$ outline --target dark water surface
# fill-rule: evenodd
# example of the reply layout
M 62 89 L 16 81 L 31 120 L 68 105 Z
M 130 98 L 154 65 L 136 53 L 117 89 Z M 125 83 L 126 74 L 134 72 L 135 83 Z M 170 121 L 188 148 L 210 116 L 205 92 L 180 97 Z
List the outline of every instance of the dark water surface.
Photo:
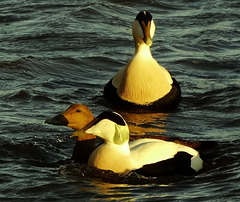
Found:
M 163 200 L 236 201 L 240 200 L 240 137 L 240 11 L 240 1 L 236 0 L 189 1 L 185 0 L 169 1 L 129 1 L 121 0 L 89 1 L 65 0 L 57 1 L 51 0 L 33 1 L 19 0 L 11 1 L 1 0 L 0 5 L 0 120 L 0 200 L 24 201 L 75 200 L 117 200 L 144 201 Z M 132 57 L 134 46 L 131 34 L 131 25 L 137 13 L 142 10 L 149 10 L 155 19 L 156 29 L 152 52 L 157 61 L 171 72 L 181 85 L 183 98 L 178 110 L 172 113 L 142 114 L 124 114 L 134 134 L 160 134 L 170 137 L 178 137 L 189 140 L 218 141 L 219 145 L 208 150 L 208 155 L 212 157 L 205 161 L 204 168 L 198 175 L 185 177 L 181 176 L 154 178 L 145 178 L 134 173 L 124 177 L 105 172 L 100 172 L 70 161 L 75 141 L 69 138 L 72 130 L 64 127 L 57 127 L 44 124 L 46 119 L 64 110 L 72 103 L 82 103 L 90 107 L 95 116 L 109 107 L 102 97 L 103 85 Z

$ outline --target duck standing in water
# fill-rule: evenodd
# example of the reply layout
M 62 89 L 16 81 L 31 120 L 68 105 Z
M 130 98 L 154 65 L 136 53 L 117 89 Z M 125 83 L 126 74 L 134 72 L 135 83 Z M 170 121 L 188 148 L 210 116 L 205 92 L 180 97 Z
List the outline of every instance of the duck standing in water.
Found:
M 160 66 L 152 56 L 150 48 L 152 44 L 152 40 L 155 30 L 155 25 L 151 14 L 146 11 L 141 11 L 136 17 L 132 26 L 132 32 L 135 43 L 135 52 L 133 57 L 126 66 L 119 70 L 115 76 L 108 82 L 104 88 L 104 97 L 113 103 L 124 108 L 131 108 L 162 111 L 175 109 L 179 105 L 181 98 L 181 91 L 178 83 L 164 67 Z
M 129 143 L 129 130 L 127 124 L 121 115 L 115 112 L 103 112 L 81 130 L 75 132 L 72 136 L 76 136 L 80 137 L 89 134 L 93 134 L 100 137 L 104 140 L 104 143 L 97 147 L 92 153 L 89 158 L 88 163 L 89 166 L 104 170 L 110 170 L 116 173 L 123 174 L 128 174 L 131 170 L 146 176 L 156 176 L 167 175 L 182 174 L 186 175 L 195 173 L 202 169 L 203 162 L 198 153 L 195 149 L 182 145 L 171 142 L 155 139 L 146 139 L 146 138 L 133 141 Z

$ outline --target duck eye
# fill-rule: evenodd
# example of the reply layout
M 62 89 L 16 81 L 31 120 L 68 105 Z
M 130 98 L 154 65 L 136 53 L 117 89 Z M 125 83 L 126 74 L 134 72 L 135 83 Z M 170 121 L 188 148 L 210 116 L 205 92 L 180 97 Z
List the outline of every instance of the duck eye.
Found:
M 77 109 L 77 112 L 81 112 L 81 110 L 79 109 Z

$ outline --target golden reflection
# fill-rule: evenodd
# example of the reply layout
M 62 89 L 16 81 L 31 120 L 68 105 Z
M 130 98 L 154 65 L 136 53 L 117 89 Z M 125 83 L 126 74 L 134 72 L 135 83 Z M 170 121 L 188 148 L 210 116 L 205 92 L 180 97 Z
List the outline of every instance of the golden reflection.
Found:
M 91 182 L 91 186 L 92 185 L 96 187 L 100 188 L 101 191 L 105 192 L 109 192 L 109 189 L 122 187 L 126 187 L 130 188 L 128 187 L 132 185 L 124 184 L 118 184 L 106 183 L 99 180 L 94 180 Z
M 137 191 L 143 190 L 151 188 L 152 184 L 139 185 L 119 184 L 105 183 L 97 180 L 93 180 L 91 183 L 91 191 L 93 191 L 93 187 L 94 187 L 94 191 L 98 195 L 95 195 L 92 199 L 96 198 L 100 198 L 104 200 L 105 201 L 118 201 L 116 200 L 132 201 L 141 200 L 147 198 L 147 199 L 151 198 L 151 195 L 147 195 L 146 193 L 143 193 L 138 196 L 133 197 L 133 193 Z M 160 184 L 157 186 L 162 187 L 167 187 L 172 185 L 164 184 Z M 159 197 L 160 198 L 167 196 L 168 195 L 162 194 L 160 194 Z M 154 194 L 153 198 L 155 198 L 157 194 Z M 156 187 L 156 184 L 153 186 Z
M 161 135 L 162 134 L 166 133 L 166 120 L 168 116 L 168 113 L 142 113 L 144 114 L 136 113 L 132 113 L 121 111 L 117 111 L 121 114 L 128 124 L 131 136 L 132 135 L 144 135 L 153 133 Z
M 131 189 L 131 185 L 123 184 L 114 184 L 102 182 L 97 180 L 93 180 L 91 183 L 91 185 L 95 187 L 95 191 L 97 192 L 99 198 L 99 196 L 104 196 L 104 201 L 109 200 L 107 201 L 120 200 L 134 201 L 131 195 L 132 195 Z

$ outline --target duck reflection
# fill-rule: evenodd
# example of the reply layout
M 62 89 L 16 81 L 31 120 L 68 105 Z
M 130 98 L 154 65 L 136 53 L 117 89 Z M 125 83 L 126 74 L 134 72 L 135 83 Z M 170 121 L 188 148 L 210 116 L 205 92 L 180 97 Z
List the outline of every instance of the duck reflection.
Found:
M 124 118 L 128 124 L 131 135 L 151 135 L 156 134 L 161 135 L 165 133 L 166 133 L 166 120 L 168 116 L 168 113 L 142 113 L 144 114 L 138 113 L 133 113 L 122 111 L 118 111 Z

